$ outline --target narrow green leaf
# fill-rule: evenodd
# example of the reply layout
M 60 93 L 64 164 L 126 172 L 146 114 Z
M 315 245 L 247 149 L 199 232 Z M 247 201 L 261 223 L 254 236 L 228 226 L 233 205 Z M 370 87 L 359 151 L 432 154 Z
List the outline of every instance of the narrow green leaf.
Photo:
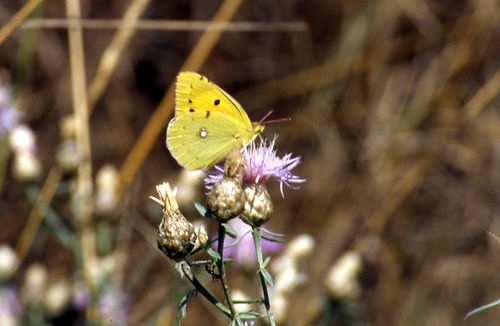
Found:
M 500 299 L 491 303 L 478 308 L 473 310 L 466 315 L 464 319 L 466 319 L 471 316 L 478 313 L 495 306 L 500 305 Z
M 240 318 L 243 320 L 250 320 L 266 317 L 268 316 L 261 314 L 257 312 L 255 312 L 250 309 L 247 310 L 243 312 L 240 312 Z
M 284 235 L 282 234 L 272 232 L 262 227 L 259 229 L 261 229 L 266 233 L 272 236 L 279 237 L 284 237 Z
M 261 269 L 259 271 L 264 278 L 267 284 L 268 284 L 273 287 L 274 287 L 274 280 L 272 276 L 267 269 Z
M 214 305 L 220 310 L 223 311 L 226 315 L 230 316 L 230 311 L 221 303 L 219 302 Z
M 272 257 L 267 257 L 263 263 L 263 264 L 262 268 L 266 268 L 266 267 L 269 262 L 271 258 Z
M 198 294 L 198 290 L 196 289 L 192 289 L 194 290 L 189 291 L 183 298 L 179 304 L 179 309 L 176 317 L 175 324 L 176 326 L 180 326 L 180 321 L 181 319 L 186 317 L 186 308 L 188 299 L 193 297 L 197 295 Z M 177 264 L 175 265 L 179 265 L 181 264 Z
M 279 243 L 287 243 L 287 241 L 283 239 L 279 239 L 271 238 L 264 236 L 261 235 L 261 239 L 262 238 L 268 241 Z
M 231 226 L 227 223 L 222 223 L 222 225 L 225 229 L 226 230 L 226 234 L 232 238 L 236 239 L 238 236 L 237 234 Z
M 193 261 L 188 264 L 191 266 L 204 265 L 212 262 L 212 260 L 199 260 L 197 261 Z
M 176 326 L 180 326 L 180 321 L 181 319 L 186 317 L 186 306 L 181 306 L 183 307 L 180 307 L 176 316 L 175 325 Z
M 199 203 L 196 202 L 194 203 L 195 207 L 200 214 L 201 215 L 208 218 L 212 218 L 212 217 L 211 213 L 207 210 L 205 206 L 204 206 Z
M 218 252 L 217 252 L 210 248 L 207 248 L 206 251 L 212 258 L 216 260 L 220 260 L 221 258 L 221 257 Z
M 242 236 L 232 243 L 224 247 L 224 249 L 226 249 L 236 245 L 248 234 L 253 231 L 250 230 L 246 232 L 242 235 Z

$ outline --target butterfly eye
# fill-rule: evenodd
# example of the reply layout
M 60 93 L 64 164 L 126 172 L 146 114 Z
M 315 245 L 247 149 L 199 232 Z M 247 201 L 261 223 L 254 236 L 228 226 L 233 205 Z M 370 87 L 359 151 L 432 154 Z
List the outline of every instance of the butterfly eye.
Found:
M 214 102 L 214 106 L 215 104 L 216 106 L 220 104 L 220 99 L 216 99 Z

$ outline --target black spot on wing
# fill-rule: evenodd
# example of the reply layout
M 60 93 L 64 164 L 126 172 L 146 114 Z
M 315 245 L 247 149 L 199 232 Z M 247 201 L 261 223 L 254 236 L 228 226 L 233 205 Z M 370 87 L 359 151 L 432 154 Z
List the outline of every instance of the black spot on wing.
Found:
M 206 114 L 205 118 L 209 118 L 211 111 L 207 111 Z
M 220 104 L 220 99 L 216 99 L 214 102 L 215 107 L 216 106 Z
M 189 111 L 191 112 L 195 112 L 196 111 L 192 108 L 191 107 Z

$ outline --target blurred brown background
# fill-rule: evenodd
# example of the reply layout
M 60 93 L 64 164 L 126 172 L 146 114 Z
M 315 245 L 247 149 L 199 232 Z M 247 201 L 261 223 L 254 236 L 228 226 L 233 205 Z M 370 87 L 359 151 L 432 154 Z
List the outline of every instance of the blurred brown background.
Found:
M 104 273 L 103 283 L 123 294 L 120 313 L 124 320 L 102 320 L 105 325 L 173 325 L 178 302 L 192 286 L 176 274 L 171 263 L 156 247 L 156 228 L 162 213 L 149 196 L 156 196 L 155 185 L 168 181 L 182 188 L 181 170 L 165 146 L 165 128 L 172 115 L 171 94 L 165 95 L 189 56 L 191 65 L 241 102 L 253 122 L 274 109 L 271 119 L 291 117 L 291 122 L 269 125 L 264 133 L 267 139 L 279 134 L 276 145 L 279 156 L 291 152 L 303 161 L 292 173 L 308 180 L 297 190 L 286 189 L 282 199 L 277 181 L 268 181 L 276 212 L 267 226 L 290 240 L 303 233 L 315 238 L 316 248 L 301 261 L 300 270 L 307 278 L 287 295 L 288 307 L 284 325 L 497 325 L 498 307 L 463 320 L 466 312 L 500 298 L 500 244 L 488 232 L 500 236 L 498 215 L 500 208 L 500 100 L 500 2 L 488 0 L 438 1 L 425 0 L 333 1 L 321 0 L 243 1 L 228 18 L 234 22 L 291 23 L 287 25 L 248 25 L 251 30 L 242 31 L 240 25 L 229 25 L 212 47 L 198 43 L 203 32 L 187 22 L 210 21 L 219 9 L 232 1 L 145 1 L 143 11 L 131 8 L 140 1 L 91 1 L 81 2 L 81 18 L 111 22 L 122 19 L 130 11 L 144 21 L 187 21 L 173 27 L 133 28 L 112 65 L 100 62 L 119 30 L 90 21 L 83 28 L 84 69 L 88 85 L 93 82 L 100 64 L 111 69 L 102 91 L 95 93 L 89 123 L 92 183 L 101 166 L 112 163 L 125 181 L 119 188 L 119 203 L 108 216 L 91 216 L 90 225 L 98 241 L 95 257 L 97 274 Z M 18 25 L 0 46 L 0 66 L 12 86 L 17 107 L 36 135 L 37 153 L 43 171 L 37 182 L 18 181 L 8 170 L 2 185 L 0 242 L 16 248 L 40 190 L 51 170 L 57 169 L 56 157 L 63 139 L 59 123 L 73 111 L 71 68 L 67 21 L 55 26 L 48 20 L 68 17 L 64 1 L 47 1 L 31 13 L 38 25 Z M 21 290 L 34 263 L 46 269 L 47 285 L 65 280 L 74 287 L 85 269 L 79 253 L 63 243 L 59 231 L 44 218 L 16 274 L 2 284 Z M 50 199 L 52 217 L 78 239 L 84 232 L 74 208 L 78 176 L 75 172 L 62 174 L 55 194 Z M 363 260 L 355 279 L 360 293 L 346 298 L 331 293 L 325 284 L 328 272 L 346 252 L 354 252 Z M 229 323 L 199 295 L 188 303 L 187 316 L 182 325 L 225 325 Z M 84 325 L 85 311 L 74 308 L 74 299 L 54 314 L 40 313 L 45 323 L 60 325 Z M 27 1 L 5 0 L 0 3 L 0 26 L 6 26 Z M 195 195 L 180 206 L 189 221 L 199 220 L 191 201 L 204 202 L 204 189 L 197 184 Z M 235 287 L 244 288 L 245 281 L 238 268 L 229 274 Z M 22 323 L 33 325 L 29 304 L 23 303 Z M 206 277 L 207 287 L 220 294 L 219 284 Z M 112 261 L 109 274 L 102 272 L 107 256 Z M 207 56 L 191 52 L 200 45 Z M 78 240 L 84 253 L 87 242 Z M 215 232 L 214 226 L 206 222 L 208 230 Z M 155 109 L 165 113 L 155 117 Z

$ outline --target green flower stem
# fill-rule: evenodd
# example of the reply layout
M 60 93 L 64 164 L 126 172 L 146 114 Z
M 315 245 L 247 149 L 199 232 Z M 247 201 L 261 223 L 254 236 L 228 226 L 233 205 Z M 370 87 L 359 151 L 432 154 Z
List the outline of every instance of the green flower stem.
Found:
M 197 279 L 191 271 L 191 270 L 187 263 L 184 260 L 181 264 L 184 274 L 187 278 L 200 293 L 215 306 L 220 310 L 227 316 L 232 319 L 233 319 L 230 311 L 211 294 Z
M 236 312 L 232 301 L 230 295 L 226 276 L 223 255 L 224 246 L 224 242 L 226 231 L 225 227 L 219 222 L 218 233 L 218 252 L 221 258 L 217 260 L 217 264 L 221 278 L 222 287 L 230 310 L 231 316 L 232 320 L 236 316 Z
M 260 227 L 252 227 L 253 240 L 254 242 L 256 253 L 259 269 L 258 273 L 261 281 L 263 294 L 264 298 L 264 303 L 266 311 L 269 316 L 269 322 L 271 326 L 275 326 L 273 315 L 270 307 L 270 303 L 268 291 L 266 282 L 262 273 L 263 268 L 264 270 L 264 265 L 262 257 L 261 238 L 260 231 Z

